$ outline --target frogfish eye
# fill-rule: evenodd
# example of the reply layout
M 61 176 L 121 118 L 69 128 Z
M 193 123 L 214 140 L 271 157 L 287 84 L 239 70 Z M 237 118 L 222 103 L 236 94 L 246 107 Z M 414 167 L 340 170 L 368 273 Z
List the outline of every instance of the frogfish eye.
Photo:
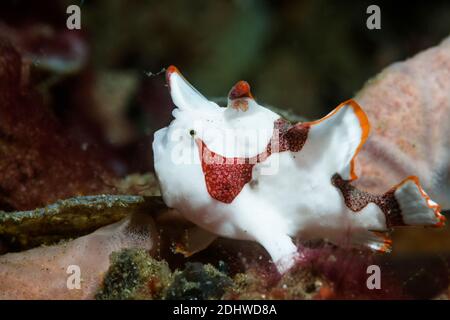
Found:
M 193 136 L 196 134 L 195 130 L 191 129 L 189 132 L 190 135 Z

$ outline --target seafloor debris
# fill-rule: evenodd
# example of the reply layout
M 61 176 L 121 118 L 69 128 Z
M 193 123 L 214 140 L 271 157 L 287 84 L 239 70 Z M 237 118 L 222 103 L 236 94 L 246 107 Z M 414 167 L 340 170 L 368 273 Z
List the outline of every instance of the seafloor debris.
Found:
M 100 300 L 149 299 L 161 299 L 166 289 L 172 280 L 172 274 L 166 262 L 153 259 L 144 249 L 125 249 L 121 251 L 112 253 L 111 258 L 111 265 L 104 277 L 102 285 L 95 298 Z
M 182 271 L 175 271 L 173 281 L 167 289 L 165 299 L 188 300 L 196 300 L 217 299 L 221 298 L 227 289 L 233 285 L 232 280 L 225 274 L 209 264 L 195 263 L 186 263 L 185 269 Z
M 300 267 L 296 267 L 285 274 L 281 278 L 274 282 L 270 277 L 265 277 L 255 269 L 251 269 L 244 273 L 238 273 L 233 277 L 234 285 L 229 288 L 223 297 L 225 299 L 273 299 L 277 300 L 282 299 L 301 299 L 328 298 L 332 297 L 333 293 L 330 285 L 328 285 L 326 280 L 321 278 L 321 274 L 315 274 L 310 268 Z
M 172 274 L 166 261 L 157 261 L 149 255 L 147 251 L 140 249 L 126 249 L 119 252 L 116 252 L 111 255 L 111 265 L 108 271 L 105 275 L 102 285 L 99 291 L 96 295 L 96 299 L 179 299 L 195 300 L 216 299 L 221 298 L 224 293 L 233 283 L 231 279 L 225 274 L 219 271 L 210 264 L 194 263 L 187 263 L 183 271 L 177 270 Z

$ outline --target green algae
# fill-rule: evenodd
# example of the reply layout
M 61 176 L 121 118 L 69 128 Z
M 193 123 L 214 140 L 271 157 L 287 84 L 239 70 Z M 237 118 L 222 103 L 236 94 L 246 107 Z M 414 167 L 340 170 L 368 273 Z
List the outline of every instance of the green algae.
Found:
M 174 280 L 167 290 L 166 299 L 173 300 L 203 300 L 220 299 L 228 288 L 233 286 L 233 281 L 227 275 L 220 271 L 210 264 L 194 263 L 186 263 L 185 269 L 182 271 L 176 271 L 174 274 Z
M 111 265 L 104 278 L 102 285 L 95 298 L 99 300 L 120 300 L 143 299 L 162 299 L 165 290 L 173 278 L 167 262 L 155 260 L 144 249 L 125 249 L 121 251 L 112 253 L 111 258 Z
M 124 249 L 111 255 L 111 264 L 104 277 L 103 282 L 95 298 L 101 300 L 144 300 L 155 299 L 178 300 L 196 300 L 219 299 L 222 297 L 227 289 L 233 286 L 233 281 L 229 276 L 220 271 L 210 264 L 194 263 L 186 263 L 184 270 L 176 270 L 172 273 L 166 260 L 159 261 L 151 257 L 148 252 L 142 249 Z

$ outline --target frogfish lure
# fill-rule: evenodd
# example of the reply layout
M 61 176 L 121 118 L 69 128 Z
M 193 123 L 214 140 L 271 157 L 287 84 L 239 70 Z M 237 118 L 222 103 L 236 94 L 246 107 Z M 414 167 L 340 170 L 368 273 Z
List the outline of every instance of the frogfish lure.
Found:
M 341 104 L 325 117 L 316 121 L 293 124 L 256 102 L 246 81 L 240 81 L 229 91 L 227 107 L 222 107 L 204 97 L 186 81 L 175 66 L 167 68 L 166 77 L 175 108 L 173 112 L 174 119 L 169 126 L 155 132 L 153 144 L 155 170 L 165 203 L 178 211 L 196 226 L 188 231 L 189 238 L 183 249 L 187 256 L 205 248 L 218 236 L 258 242 L 265 248 L 281 274 L 292 267 L 301 255 L 293 240 L 325 239 L 337 245 L 368 248 L 382 252 L 390 252 L 391 242 L 388 231 L 397 226 L 444 226 L 445 217 L 440 213 L 440 207 L 424 192 L 417 177 L 409 177 L 382 194 L 372 194 L 356 188 L 351 182 L 358 178 L 355 173 L 355 157 L 368 137 L 370 125 L 366 114 L 355 101 L 349 100 Z

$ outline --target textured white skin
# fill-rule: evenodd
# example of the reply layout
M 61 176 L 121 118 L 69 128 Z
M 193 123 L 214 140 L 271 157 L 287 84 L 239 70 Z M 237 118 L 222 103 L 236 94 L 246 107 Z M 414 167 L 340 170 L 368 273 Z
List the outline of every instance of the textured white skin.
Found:
M 280 117 L 248 97 L 249 109 L 245 112 L 231 108 L 221 108 L 201 95 L 176 72 L 168 76 L 172 99 L 177 107 L 173 113 L 175 118 L 169 126 L 155 133 L 153 145 L 155 169 L 164 200 L 169 207 L 175 208 L 196 225 L 216 235 L 235 239 L 256 241 L 266 249 L 282 274 L 293 265 L 298 254 L 292 238 L 309 239 L 326 239 L 337 244 L 370 245 L 364 241 L 374 237 L 368 230 L 386 230 L 385 216 L 376 205 L 370 204 L 356 214 L 346 207 L 342 194 L 331 182 L 332 175 L 339 172 L 344 179 L 349 179 L 350 162 L 360 144 L 362 130 L 358 118 L 350 105 L 346 105 L 311 127 L 304 147 L 298 152 L 275 153 L 253 167 L 252 182 L 246 184 L 236 198 L 229 204 L 218 201 L 211 197 L 207 190 L 196 143 L 190 133 L 192 129 L 196 131 L 195 137 L 201 137 L 209 149 L 227 157 L 254 156 L 264 150 L 272 136 L 274 121 Z M 245 139 L 234 139 L 233 132 L 226 130 L 237 127 L 260 132 L 259 139 L 249 138 L 246 150 Z

